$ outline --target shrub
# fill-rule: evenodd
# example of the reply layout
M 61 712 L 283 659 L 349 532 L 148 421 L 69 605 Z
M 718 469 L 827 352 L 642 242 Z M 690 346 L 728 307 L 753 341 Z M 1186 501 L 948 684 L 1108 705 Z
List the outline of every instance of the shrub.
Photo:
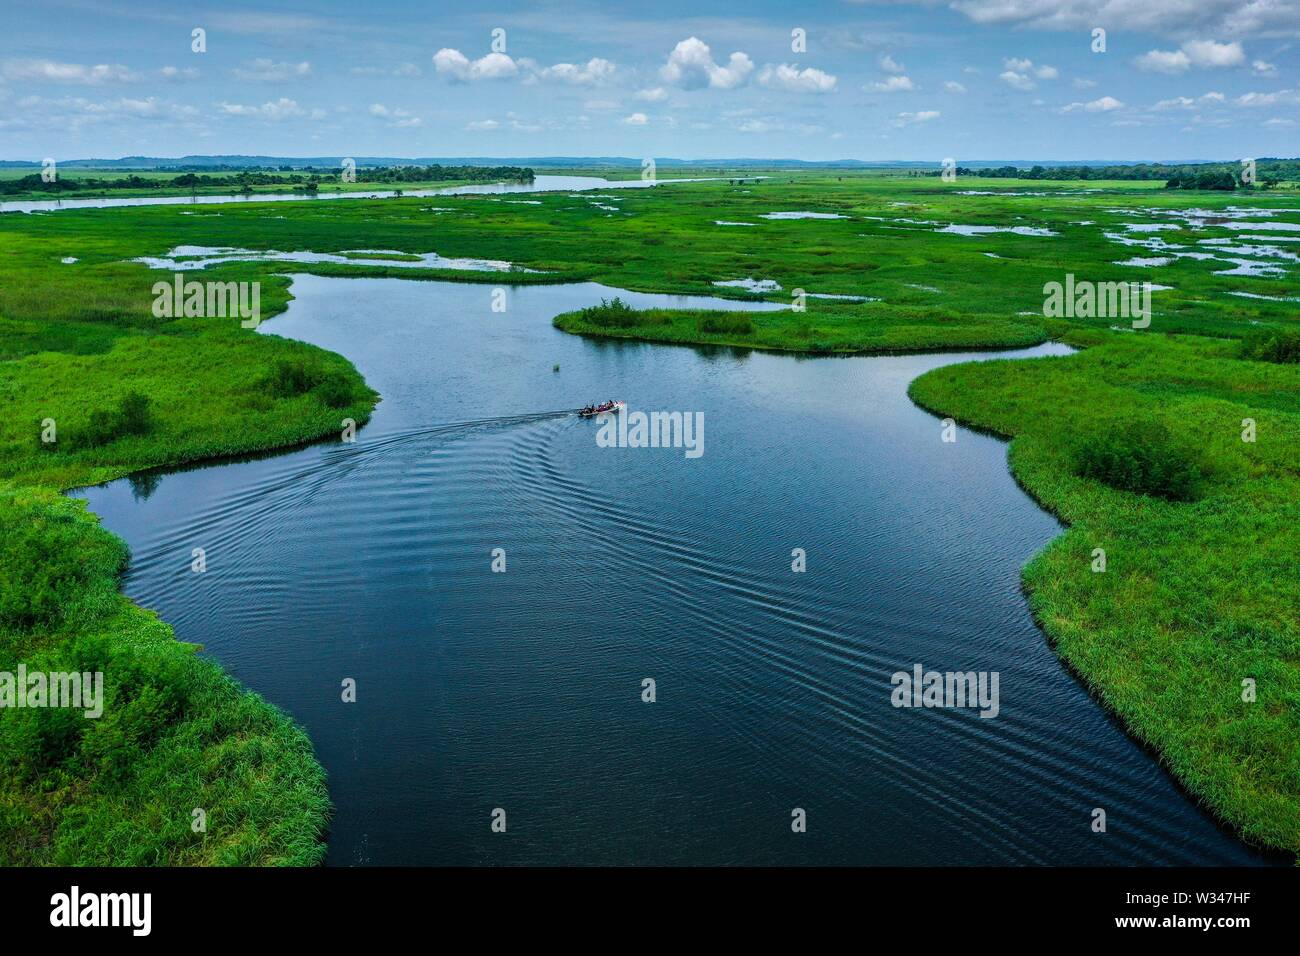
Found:
M 56 629 L 75 606 L 87 608 L 117 593 L 116 576 L 126 561 L 125 545 L 103 532 L 91 520 L 77 513 L 71 502 L 48 505 L 21 505 L 8 498 L 0 498 L 0 576 L 0 633 Z
M 1253 331 L 1243 339 L 1240 346 L 1239 355 L 1244 359 L 1285 364 L 1300 364 L 1300 329 L 1265 328 Z
M 756 330 L 753 321 L 746 315 L 708 315 L 700 318 L 698 322 L 699 332 L 709 334 L 746 335 L 752 334 Z
M 1128 421 L 1100 427 L 1076 442 L 1073 452 L 1076 473 L 1082 477 L 1093 479 L 1120 490 L 1178 501 L 1194 500 L 1205 476 L 1205 468 L 1195 453 L 1174 439 L 1166 427 L 1159 423 L 1150 421 Z
M 327 407 L 336 409 L 345 407 L 351 404 L 354 399 L 352 385 L 346 376 L 339 372 L 335 371 L 327 374 L 317 387 L 315 393 Z
M 61 442 L 40 444 L 43 449 L 53 451 L 61 444 L 75 450 L 101 447 L 124 437 L 146 435 L 153 430 L 155 423 L 149 398 L 138 392 L 131 392 L 123 397 L 115 409 L 98 409 L 92 412 L 86 426 L 71 430 Z
M 278 360 L 267 377 L 262 380 L 262 386 L 274 396 L 280 398 L 287 398 L 305 394 L 321 382 L 323 376 L 319 368 L 302 361 Z
M 611 300 L 602 299 L 600 305 L 590 307 L 580 310 L 579 315 L 582 321 L 595 326 L 609 328 L 631 328 L 642 324 L 642 314 L 616 296 Z

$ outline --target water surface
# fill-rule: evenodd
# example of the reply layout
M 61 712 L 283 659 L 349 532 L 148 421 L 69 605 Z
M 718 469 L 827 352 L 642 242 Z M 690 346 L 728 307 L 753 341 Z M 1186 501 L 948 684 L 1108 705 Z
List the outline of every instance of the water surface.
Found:
M 327 770 L 336 813 L 328 860 L 334 864 L 606 863 L 705 864 L 1237 864 L 1259 860 L 1196 808 L 1063 669 L 1027 613 L 1019 567 L 1061 530 L 1011 480 L 1004 443 L 966 431 L 945 445 L 939 422 L 906 399 L 907 382 L 930 367 L 989 354 L 835 359 L 588 340 L 554 331 L 551 316 L 616 293 L 593 283 L 511 288 L 506 313 L 492 312 L 488 285 L 295 276 L 290 310 L 261 328 L 347 354 L 385 398 L 355 444 L 330 442 L 267 457 L 127 480 L 82 492 L 134 551 L 125 591 L 306 727 Z M 598 448 L 595 424 L 562 411 L 612 396 L 640 409 L 705 412 L 705 455 L 689 460 L 680 449 Z M 928 669 L 999 671 L 1002 711 L 894 709 L 889 675 L 919 663 Z M 618 292 L 638 307 L 709 301 Z M 193 547 L 207 549 L 208 572 L 189 571 Z M 490 832 L 493 808 L 507 811 L 507 834 Z M 791 832 L 791 809 L 807 811 L 808 832 Z M 340 702 L 343 679 L 356 679 L 357 703 Z M 1095 807 L 1107 811 L 1108 833 L 1091 832 Z M 806 550 L 807 572 L 791 572 L 792 549 Z M 642 703 L 643 679 L 656 681 L 657 702 Z M 506 573 L 491 572 L 494 548 L 505 549 Z M 1016 356 L 1060 353 L 1047 345 Z
M 242 202 L 269 202 L 341 199 L 380 199 L 397 197 L 398 190 L 378 188 L 374 190 L 323 191 L 313 195 L 300 192 L 215 195 L 82 198 L 0 202 L 0 213 L 13 212 L 31 213 L 81 208 L 103 208 L 164 205 L 203 205 Z M 602 177 L 563 175 L 537 175 L 532 183 L 505 182 L 472 184 L 449 187 L 400 190 L 403 198 L 479 194 L 524 193 L 600 189 L 646 188 L 670 183 L 707 181 L 699 178 L 644 180 L 639 178 L 626 180 L 608 180 Z

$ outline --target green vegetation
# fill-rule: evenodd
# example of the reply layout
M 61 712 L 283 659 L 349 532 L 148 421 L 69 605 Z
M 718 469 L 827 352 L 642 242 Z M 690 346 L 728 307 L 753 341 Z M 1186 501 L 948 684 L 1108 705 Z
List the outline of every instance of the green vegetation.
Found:
M 1240 353 L 1243 358 L 1254 360 L 1286 364 L 1300 364 L 1300 328 L 1266 328 L 1250 332 L 1242 339 Z
M 1193 451 L 1173 439 L 1168 429 L 1160 422 L 1121 419 L 1099 423 L 1092 432 L 1081 437 L 1074 448 L 1075 473 L 1082 477 L 1094 479 L 1120 490 L 1178 501 L 1194 500 L 1200 490 L 1205 471 Z
M 1239 163 L 1169 164 L 1142 164 L 1090 166 L 1016 167 L 1012 165 L 978 170 L 958 167 L 959 174 L 978 177 L 1062 181 L 1117 180 L 1162 180 L 1169 188 L 1236 189 L 1240 183 L 1241 167 Z M 1283 182 L 1300 180 L 1300 159 L 1263 158 L 1256 161 L 1256 179 L 1261 186 L 1271 187 Z M 926 175 L 938 175 L 937 171 Z
M 373 189 L 374 185 L 426 188 L 506 181 L 528 183 L 534 179 L 534 170 L 524 167 L 432 166 L 356 167 L 354 181 L 342 182 L 339 167 L 311 167 L 271 169 L 248 169 L 200 167 L 175 173 L 156 170 L 119 171 L 79 167 L 60 169 L 48 182 L 40 169 L 11 168 L 0 171 L 0 201 L 21 199 L 90 198 L 109 196 L 248 194 L 260 192 L 300 192 L 311 195 L 326 191 Z
M 807 309 L 746 313 L 632 309 L 617 298 L 555 319 L 565 331 L 675 343 L 826 352 L 1013 347 L 1059 338 L 1083 349 L 1069 358 L 971 363 L 937 369 L 914 382 L 910 394 L 928 409 L 1012 438 L 1010 462 L 1018 481 L 1071 527 L 1024 569 L 1032 608 L 1062 656 L 1200 800 L 1254 841 L 1300 852 L 1300 466 L 1300 367 L 1295 363 L 1297 270 L 1276 278 L 1219 274 L 1225 263 L 1181 257 L 1155 270 L 1118 264 L 1141 252 L 1116 242 L 1128 223 L 1163 222 L 1162 240 L 1198 248 L 1202 239 L 1240 240 L 1228 204 L 1300 209 L 1294 193 L 1202 193 L 1194 204 L 1224 211 L 1196 226 L 1174 214 L 1190 201 L 1159 180 L 1060 182 L 846 173 L 746 170 L 745 185 L 725 181 L 622 190 L 614 201 L 562 193 L 536 195 L 537 206 L 482 195 L 390 200 L 135 208 L 0 216 L 0 393 L 11 413 L 0 420 L 0 569 L 20 585 L 0 589 L 0 646 L 10 661 L 98 661 L 115 652 L 130 655 L 113 700 L 142 701 L 106 730 L 0 723 L 9 746 L 0 791 L 0 841 L 13 862 L 117 862 L 309 862 L 318 858 L 326 805 L 319 771 L 302 736 L 280 712 L 235 685 L 115 590 L 122 546 L 58 491 L 151 468 L 336 435 L 344 416 L 363 422 L 375 398 L 345 358 L 219 319 L 156 319 L 149 308 L 157 273 L 128 260 L 188 245 L 341 252 L 363 248 L 511 261 L 540 273 L 510 272 L 509 283 L 589 280 L 636 291 L 718 295 L 790 305 L 795 289 L 808 292 Z M 1069 274 L 1088 281 L 1152 279 L 1173 288 L 1155 292 L 1151 328 L 1137 331 L 1110 318 L 1044 320 L 1042 287 Z M 385 267 L 360 259 L 349 264 L 231 263 L 203 271 L 213 281 L 261 281 L 264 314 L 286 307 L 290 272 L 502 283 L 503 275 Z M 1051 235 L 940 232 L 947 224 L 1045 228 Z M 189 809 L 222 806 L 223 824 L 192 835 Z M 713 283 L 746 278 L 773 280 L 781 291 L 759 296 Z M 844 219 L 768 220 L 764 213 L 803 210 L 840 214 Z M 58 423 L 54 450 L 33 439 L 47 417 Z M 1106 572 L 1092 572 L 1095 548 L 1106 551 Z M 123 739 L 142 742 L 134 758 L 122 759 Z M 1244 680 L 1255 681 L 1256 700 L 1242 700 Z
M 1024 580 L 1033 611 L 1062 657 L 1139 738 L 1151 746 L 1190 792 L 1254 841 L 1296 852 L 1300 847 L 1300 584 L 1295 557 L 1300 551 L 1300 397 L 1300 369 L 1237 359 L 1236 344 L 1202 337 L 1119 336 L 1067 358 L 963 364 L 934 370 L 913 381 L 909 394 L 927 409 L 1012 438 L 1009 458 L 1016 480 L 1070 528 L 1024 568 Z M 1125 420 L 1159 422 L 1165 448 L 1203 458 L 1204 474 L 1196 501 L 1176 500 L 1118 489 L 1105 475 L 1081 475 L 1072 450 Z M 1147 454 L 1136 471 L 1141 482 L 1160 480 L 1157 454 Z M 1257 441 L 1242 441 L 1244 418 L 1258 423 Z M 1194 473 L 1190 461 L 1173 472 L 1176 489 Z M 1095 573 L 1096 548 L 1105 551 L 1105 572 Z M 1243 700 L 1246 680 L 1254 681 L 1254 700 Z M 1112 445 L 1130 448 L 1128 435 Z

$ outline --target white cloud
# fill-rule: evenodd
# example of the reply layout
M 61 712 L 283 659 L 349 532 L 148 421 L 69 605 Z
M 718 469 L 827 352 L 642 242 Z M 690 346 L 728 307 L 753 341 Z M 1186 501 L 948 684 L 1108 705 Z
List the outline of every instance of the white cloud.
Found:
M 957 94 L 962 94 L 966 92 L 966 87 L 961 83 L 954 81 L 946 81 L 944 84 L 944 88 L 946 92 Z
M 1244 50 L 1239 42 L 1219 43 L 1207 40 L 1184 42 L 1182 49 L 1190 58 L 1193 65 L 1199 67 L 1226 67 L 1239 65 L 1245 62 Z
M 902 64 L 895 60 L 889 55 L 883 55 L 880 60 L 880 66 L 882 70 L 892 73 L 905 73 L 905 68 Z
M 87 65 L 72 63 L 65 63 L 42 59 L 17 59 L 5 61 L 0 73 L 7 80 L 36 81 L 90 85 L 101 85 L 107 83 L 123 83 L 139 81 L 142 77 L 122 64 L 109 64 Z
M 655 87 L 641 90 L 635 94 L 636 99 L 647 102 L 660 102 L 667 99 L 668 93 L 663 87 Z
M 1225 36 L 1300 36 L 1300 3 L 1295 0 L 1144 0 L 1140 2 L 1118 2 L 1114 0 L 952 0 L 950 6 L 977 23 L 1022 25 L 1047 30 L 1086 31 L 1101 25 L 1113 33 L 1118 31 L 1157 33 L 1181 38 L 1192 32 Z
M 1255 74 L 1260 75 L 1276 75 L 1277 69 L 1275 64 L 1259 59 L 1255 59 L 1252 64 L 1252 69 Z
M 635 112 L 621 120 L 623 124 L 631 126 L 643 126 L 647 125 L 649 121 L 645 113 Z
M 835 89 L 837 81 L 836 77 L 814 68 L 799 69 L 795 66 L 784 64 L 775 65 L 767 64 L 760 72 L 757 79 L 758 83 L 766 88 L 801 93 L 828 93 Z
M 1072 81 L 1073 86 L 1078 89 L 1090 89 L 1096 87 L 1098 83 L 1094 80 L 1085 78 L 1077 78 Z
M 405 62 L 393 68 L 373 66 L 353 67 L 348 71 L 353 75 L 362 76 L 391 76 L 407 78 L 421 77 L 424 73 L 415 63 Z
M 890 93 L 895 92 L 911 91 L 916 88 L 913 82 L 908 76 L 897 75 L 888 77 L 884 82 L 876 82 L 871 84 L 869 89 L 876 92 Z
M 707 87 L 719 89 L 732 89 L 743 84 L 753 69 L 753 63 L 744 52 L 734 52 L 730 55 L 727 66 L 720 65 L 714 60 L 708 45 L 693 36 L 678 43 L 660 71 L 660 77 L 667 84 L 687 89 Z
M 1293 89 L 1286 89 L 1278 91 L 1263 93 L 1251 92 L 1238 96 L 1235 101 L 1237 105 L 1248 107 L 1266 107 L 1278 105 L 1300 105 L 1300 91 Z
M 219 104 L 219 108 L 224 115 L 259 118 L 271 121 L 280 121 L 285 119 L 304 116 L 308 113 L 301 108 L 297 102 L 288 98 L 282 97 L 275 101 L 269 101 L 259 106 L 246 105 L 223 102 Z
M 400 108 L 390 108 L 382 104 L 376 103 L 369 107 L 370 115 L 380 118 L 389 120 L 388 126 L 399 128 L 406 128 L 423 126 L 421 119 Z
M 1067 113 L 1081 111 L 1096 113 L 1101 112 L 1110 112 L 1124 107 L 1124 103 L 1110 96 L 1104 96 L 1089 102 L 1076 102 L 1061 108 L 1060 112 Z
M 586 65 L 577 65 L 569 63 L 560 63 L 540 70 L 538 74 L 542 79 L 576 85 L 595 85 L 611 78 L 616 70 L 615 65 L 610 61 L 599 57 L 590 59 Z
M 297 63 L 277 62 L 264 58 L 259 58 L 233 70 L 234 76 L 239 80 L 265 82 L 278 82 L 310 76 L 312 69 L 310 62 L 305 61 Z
M 934 110 L 926 110 L 915 112 L 903 112 L 899 113 L 893 123 L 894 126 L 899 128 L 928 122 L 937 118 L 941 115 L 940 111 Z
M 159 73 L 162 79 L 170 81 L 185 81 L 197 79 L 200 71 L 195 68 L 180 68 L 168 65 L 162 68 Z
M 501 125 L 500 122 L 494 119 L 473 121 L 467 124 L 466 129 L 472 131 L 490 131 L 499 129 Z
M 450 48 L 442 48 L 433 55 L 432 61 L 438 74 L 456 82 L 467 82 L 507 78 L 517 75 L 519 68 L 512 58 L 502 53 L 492 52 L 476 60 L 471 61 L 458 50 Z
M 1177 51 L 1151 50 L 1136 59 L 1137 66 L 1141 69 L 1150 72 L 1177 73 L 1185 72 L 1192 67 L 1213 68 L 1236 66 L 1245 62 L 1244 50 L 1239 42 L 1222 43 L 1206 40 L 1187 41 Z
M 1032 89 L 1034 85 L 1030 77 L 1045 80 L 1053 80 L 1059 78 L 1059 71 L 1054 66 L 1038 64 L 1027 58 L 1005 58 L 1004 62 L 1005 72 L 1000 75 L 1004 80 L 1019 89 Z
M 1014 70 L 1008 70 L 999 74 L 999 78 L 1009 85 L 1018 90 L 1027 91 L 1035 89 L 1035 85 L 1028 75 Z

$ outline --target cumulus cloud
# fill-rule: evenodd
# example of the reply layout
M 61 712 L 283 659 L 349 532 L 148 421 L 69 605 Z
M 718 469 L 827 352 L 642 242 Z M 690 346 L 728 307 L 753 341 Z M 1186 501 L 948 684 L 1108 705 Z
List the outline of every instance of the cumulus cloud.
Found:
M 1019 25 L 1048 30 L 1087 31 L 1096 26 L 1104 26 L 1111 31 L 1146 32 L 1181 37 L 1191 32 L 1209 33 L 1222 36 L 1300 36 L 1300 0 L 1144 0 L 1140 3 L 1111 0 L 952 0 L 951 7 L 977 23 Z
M 636 99 L 646 102 L 660 102 L 667 99 L 668 93 L 663 87 L 655 87 L 640 90 L 635 95 Z
M 1290 88 L 1267 93 L 1250 92 L 1239 96 L 1233 101 L 1238 105 L 1245 107 L 1269 107 L 1277 105 L 1300 105 L 1300 91 Z
M 1042 64 L 1036 64 L 1029 58 L 1004 58 L 1005 71 L 998 75 L 1001 80 L 1016 89 L 1023 91 L 1029 91 L 1036 88 L 1035 79 L 1044 80 L 1053 80 L 1059 78 L 1059 71 L 1053 66 Z
M 408 128 L 422 126 L 422 120 L 402 108 L 391 108 L 379 103 L 370 105 L 369 111 L 370 115 L 387 120 L 389 126 L 399 128 Z
M 631 126 L 643 126 L 647 125 L 649 121 L 645 113 L 635 112 L 622 119 L 621 123 Z
M 1125 104 L 1112 96 L 1104 96 L 1088 102 L 1076 102 L 1061 108 L 1060 112 L 1067 113 L 1082 111 L 1091 113 L 1108 112 L 1123 108 Z
M 807 68 L 800 70 L 796 66 L 784 64 L 774 65 L 768 64 L 760 72 L 757 79 L 759 84 L 767 88 L 800 93 L 827 93 L 836 89 L 837 77 L 814 68 Z
M 198 110 L 191 106 L 178 104 L 152 97 L 139 98 L 127 97 L 99 101 L 78 97 L 48 98 L 38 96 L 28 96 L 17 100 L 15 105 L 23 112 L 22 120 L 0 120 L 0 128 L 49 129 L 75 130 L 104 123 L 117 124 L 136 121 L 153 122 L 193 122 L 198 116 Z
M 880 60 L 880 66 L 882 70 L 892 73 L 904 73 L 905 69 L 903 65 L 894 59 L 889 55 L 883 55 Z
M 732 52 L 725 67 L 715 61 L 708 45 L 696 37 L 692 36 L 678 43 L 660 71 L 660 77 L 666 84 L 687 89 L 696 89 L 706 87 L 718 89 L 732 89 L 744 84 L 753 69 L 753 61 L 744 52 Z
M 308 116 L 314 119 L 323 118 L 325 112 L 319 109 L 308 112 L 293 99 L 282 97 L 275 101 L 269 101 L 259 106 L 220 102 L 218 106 L 223 115 L 256 118 L 272 121 L 280 121 L 292 118 Z
M 9 80 L 50 82 L 89 85 L 136 82 L 142 79 L 141 75 L 120 64 L 105 64 L 89 65 L 59 62 L 45 59 L 15 59 L 5 61 L 0 71 L 0 75 Z
M 869 90 L 886 93 L 910 91 L 915 90 L 915 85 L 909 77 L 902 75 L 889 76 L 885 81 L 870 83 Z
M 233 70 L 234 77 L 241 80 L 263 82 L 278 82 L 311 76 L 312 70 L 310 62 L 305 61 L 297 63 L 277 62 L 264 58 L 259 58 Z
M 519 67 L 511 57 L 502 53 L 493 52 L 472 61 L 458 50 L 450 48 L 442 48 L 434 54 L 432 58 L 437 74 L 456 82 L 467 82 L 508 78 L 519 74 Z
M 582 86 L 595 85 L 610 79 L 617 69 L 611 61 L 597 57 L 590 60 L 584 65 L 577 65 L 569 63 L 560 63 L 538 70 L 537 74 L 541 79 Z
M 1220 68 L 1240 65 L 1245 62 L 1245 54 L 1240 42 L 1220 43 L 1208 40 L 1194 40 L 1183 43 L 1180 49 L 1171 51 L 1154 49 L 1135 59 L 1139 69 L 1150 72 L 1175 73 L 1185 72 L 1193 67 L 1208 68 Z
M 1265 75 L 1269 76 L 1276 75 L 1277 69 L 1275 64 L 1259 59 L 1255 59 L 1252 64 L 1252 71 L 1258 75 Z
M 1210 91 L 1197 98 L 1185 96 L 1180 96 L 1159 101 L 1151 108 L 1156 111 L 1165 111 L 1183 109 L 1190 109 L 1217 105 L 1225 102 L 1225 96 L 1221 92 Z
M 197 79 L 199 75 L 199 70 L 195 68 L 180 68 L 168 65 L 162 68 L 159 72 L 161 78 L 168 81 L 185 81 Z
M 966 92 L 966 87 L 961 83 L 954 81 L 946 81 L 944 84 L 944 90 L 947 92 L 957 94 L 962 94 Z
M 903 112 L 899 113 L 893 122 L 894 126 L 899 128 L 928 122 L 940 117 L 940 111 L 934 110 L 927 110 L 915 112 Z
M 1016 89 L 1024 91 L 1033 90 L 1036 86 L 1030 77 L 1023 73 L 1013 70 L 1008 70 L 999 74 L 999 78 L 1004 82 Z
M 472 121 L 466 125 L 466 129 L 472 131 L 490 131 L 499 129 L 501 125 L 500 122 L 494 119 L 487 119 L 483 120 Z

